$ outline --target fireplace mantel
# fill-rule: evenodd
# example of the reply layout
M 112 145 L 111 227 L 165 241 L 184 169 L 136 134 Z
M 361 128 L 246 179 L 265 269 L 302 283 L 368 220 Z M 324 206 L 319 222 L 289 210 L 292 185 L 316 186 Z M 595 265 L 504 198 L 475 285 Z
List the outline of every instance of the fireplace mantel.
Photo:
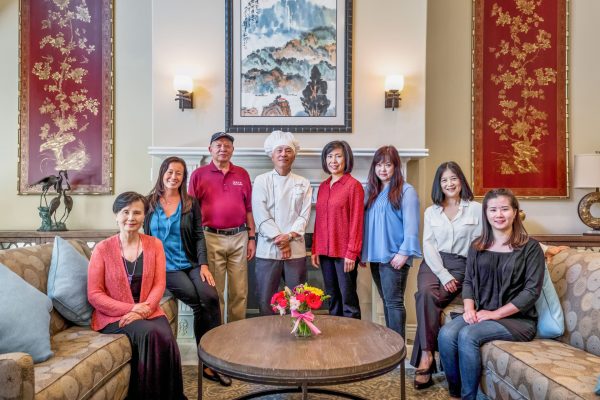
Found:
M 191 172 L 199 166 L 210 163 L 210 154 L 207 147 L 148 147 L 148 154 L 161 159 L 171 156 L 178 156 L 185 160 Z M 271 160 L 265 153 L 263 148 L 243 147 L 236 147 L 232 160 L 236 164 L 242 166 L 247 169 L 252 177 L 264 172 L 272 168 Z M 322 148 L 306 148 L 299 151 L 294 164 L 294 171 L 299 174 L 305 176 L 313 183 L 320 182 L 325 176 L 321 168 L 319 160 Z M 365 182 L 372 157 L 376 150 L 375 148 L 354 148 L 353 152 L 355 163 L 353 174 L 356 178 Z M 429 156 L 428 149 L 399 149 L 399 153 L 403 166 L 403 173 L 406 178 L 406 166 L 408 162 Z

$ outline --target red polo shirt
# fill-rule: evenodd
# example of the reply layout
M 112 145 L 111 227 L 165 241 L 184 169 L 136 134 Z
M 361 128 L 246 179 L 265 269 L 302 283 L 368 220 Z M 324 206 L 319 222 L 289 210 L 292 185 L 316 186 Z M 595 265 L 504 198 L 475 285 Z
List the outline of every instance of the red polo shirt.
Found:
M 248 172 L 243 168 L 231 164 L 227 173 L 223 174 L 212 161 L 210 163 L 197 169 L 192 173 L 189 184 L 189 194 L 197 198 L 201 204 L 202 225 L 217 229 L 226 229 L 240 226 L 246 222 L 246 213 L 252 211 L 251 202 L 251 182 Z
M 348 174 L 346 174 L 331 186 L 331 177 L 322 182 L 319 188 L 316 205 L 315 225 L 312 246 L 312 254 L 340 258 L 357 259 L 361 252 L 363 233 L 364 199 L 364 190 L 360 182 Z

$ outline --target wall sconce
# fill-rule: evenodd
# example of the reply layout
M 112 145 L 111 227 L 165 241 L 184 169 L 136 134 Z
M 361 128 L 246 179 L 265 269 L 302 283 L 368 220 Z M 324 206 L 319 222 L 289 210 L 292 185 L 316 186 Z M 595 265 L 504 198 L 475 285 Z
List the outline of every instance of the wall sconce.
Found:
M 578 206 L 578 213 L 581 221 L 593 230 L 583 233 L 590 234 L 600 235 L 600 217 L 594 217 L 591 213 L 591 209 L 594 204 L 600 204 L 600 151 L 593 154 L 579 154 L 574 156 L 574 188 L 595 188 L 595 192 L 590 192 L 581 199 Z
M 182 112 L 186 109 L 193 109 L 193 81 L 189 76 L 177 75 L 174 78 L 173 83 L 174 89 L 178 92 L 176 96 L 175 101 L 179 101 L 179 107 Z
M 385 108 L 392 108 L 392 111 L 399 107 L 399 103 L 401 99 L 400 94 L 404 86 L 404 77 L 401 75 L 391 75 L 386 77 L 385 84 Z

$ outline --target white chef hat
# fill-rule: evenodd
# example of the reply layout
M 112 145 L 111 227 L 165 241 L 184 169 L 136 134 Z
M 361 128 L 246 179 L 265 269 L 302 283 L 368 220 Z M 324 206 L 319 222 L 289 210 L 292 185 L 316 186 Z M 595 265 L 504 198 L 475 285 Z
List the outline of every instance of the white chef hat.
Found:
M 285 146 L 289 147 L 293 150 L 295 154 L 300 150 L 299 142 L 296 140 L 291 132 L 285 132 L 278 130 L 271 133 L 265 140 L 264 145 L 264 149 L 267 154 L 271 157 L 273 150 L 280 146 Z

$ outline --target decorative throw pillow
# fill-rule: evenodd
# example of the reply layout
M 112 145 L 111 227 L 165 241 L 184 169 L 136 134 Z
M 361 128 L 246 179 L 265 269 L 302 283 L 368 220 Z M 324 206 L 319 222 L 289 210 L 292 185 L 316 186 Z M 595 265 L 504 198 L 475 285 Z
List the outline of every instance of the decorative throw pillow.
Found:
M 57 236 L 55 238 L 48 278 L 48 286 L 47 293 L 57 311 L 66 319 L 78 325 L 85 326 L 89 326 L 92 312 L 92 306 L 88 303 L 87 294 L 88 259 L 82 255 L 70 244 L 65 240 Z
M 537 337 L 549 339 L 561 336 L 564 332 L 564 316 L 560 301 L 549 274 L 547 267 L 545 267 L 542 291 L 539 298 L 536 303 L 536 307 L 538 314 L 537 333 Z
M 47 296 L 28 283 L 4 265 L 0 264 L 0 323 L 0 353 L 23 352 L 30 354 L 36 363 L 44 361 L 53 355 L 50 346 L 50 336 L 49 332 L 50 318 L 50 312 L 52 308 L 52 302 Z

